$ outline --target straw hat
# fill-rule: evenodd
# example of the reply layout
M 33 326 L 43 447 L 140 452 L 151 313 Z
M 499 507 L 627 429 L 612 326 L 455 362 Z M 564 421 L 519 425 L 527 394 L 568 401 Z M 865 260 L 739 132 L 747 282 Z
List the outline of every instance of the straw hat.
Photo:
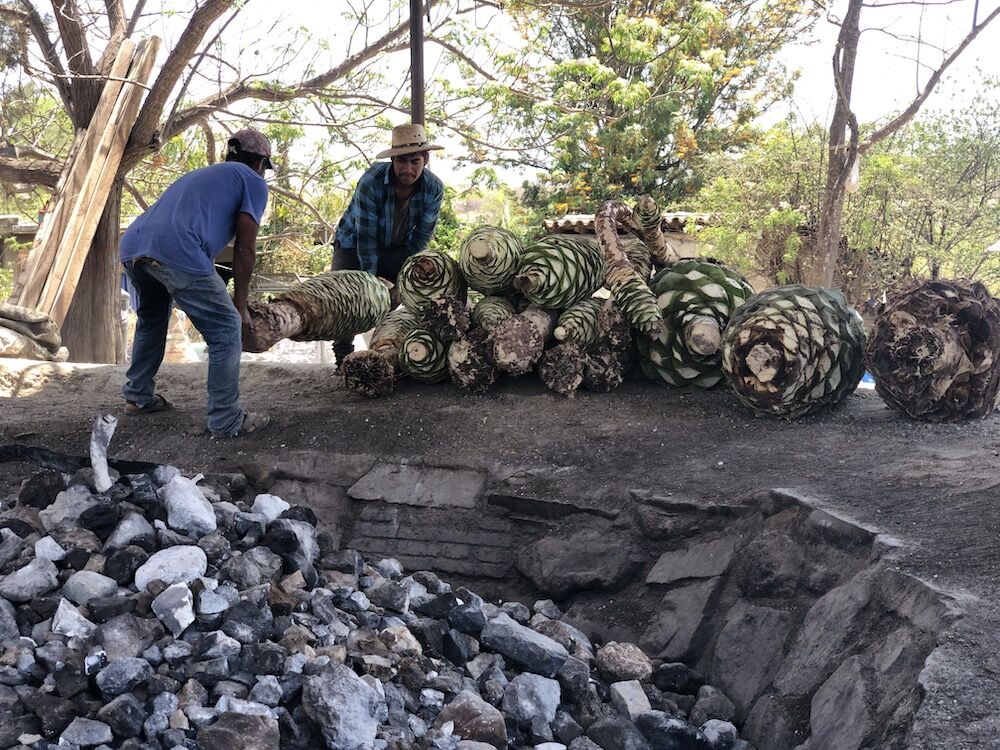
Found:
M 423 125 L 418 124 L 407 124 L 394 127 L 392 131 L 391 142 L 392 147 L 377 154 L 378 159 L 400 155 L 422 152 L 432 150 L 440 150 L 445 147 L 428 142 Z

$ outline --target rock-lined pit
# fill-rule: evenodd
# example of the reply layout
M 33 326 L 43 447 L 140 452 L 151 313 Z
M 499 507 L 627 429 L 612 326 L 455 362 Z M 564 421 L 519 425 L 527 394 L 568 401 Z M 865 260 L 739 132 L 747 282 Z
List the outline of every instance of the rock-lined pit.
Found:
M 0 509 L 0 748 L 232 749 L 329 748 L 336 750 L 480 750 L 531 747 L 543 750 L 749 750 L 730 721 L 735 705 L 698 673 L 679 663 L 657 665 L 634 643 L 594 644 L 549 600 L 536 601 L 533 611 L 518 602 L 490 603 L 464 587 L 453 588 L 429 570 L 407 575 L 395 558 L 367 564 L 356 551 L 335 548 L 333 536 L 317 531 L 314 512 L 270 494 L 248 494 L 244 476 L 188 479 L 168 466 L 147 474 L 118 477 L 96 492 L 89 468 L 70 476 L 51 470 L 33 474 Z
M 824 511 L 815 499 L 778 489 L 725 503 L 632 491 L 625 501 L 600 502 L 600 488 L 580 499 L 558 497 L 559 471 L 545 477 L 503 471 L 378 463 L 369 457 L 353 456 L 324 464 L 310 458 L 287 461 L 259 477 L 287 494 L 325 506 L 324 518 L 337 526 L 345 544 L 373 556 L 393 555 L 409 567 L 441 570 L 503 595 L 551 596 L 565 609 L 568 621 L 601 639 L 635 641 L 661 663 L 685 662 L 733 700 L 735 725 L 760 750 L 902 748 L 923 695 L 919 677 L 940 636 L 959 616 L 950 597 L 894 567 L 895 542 Z
M 342 568 L 331 555 L 344 547 L 358 548 L 372 560 L 394 555 L 410 570 L 439 569 L 495 592 L 552 595 L 566 616 L 529 622 L 538 633 L 544 620 L 559 622 L 595 643 L 638 642 L 653 658 L 649 676 L 638 685 L 651 706 L 695 722 L 730 719 L 756 748 L 902 748 L 921 697 L 920 674 L 940 635 L 957 616 L 948 597 L 893 567 L 895 547 L 891 541 L 825 512 L 811 499 L 778 490 L 724 503 L 632 492 L 625 501 L 602 501 L 602 487 L 569 501 L 553 491 L 561 472 L 546 474 L 389 464 L 355 456 L 287 461 L 276 471 L 251 473 L 252 484 L 296 503 L 289 509 L 267 498 L 232 504 L 235 484 L 210 482 L 210 510 L 178 480 L 175 494 L 141 479 L 102 498 L 49 473 L 33 481 L 23 502 L 3 514 L 0 595 L 17 605 L 0 613 L 11 639 L 1 661 L 4 725 L 22 745 L 42 748 L 80 719 L 64 741 L 100 738 L 118 721 L 167 747 L 203 740 L 200 733 L 221 721 L 219 746 L 257 730 L 272 739 L 288 732 L 309 747 L 297 728 L 319 724 L 300 703 L 298 716 L 281 704 L 321 672 L 339 686 L 336 665 L 350 658 L 356 671 L 380 683 L 386 671 L 383 633 L 394 627 L 414 628 L 399 601 L 396 570 Z M 613 708 L 615 731 L 598 737 L 603 750 L 622 750 L 635 727 L 658 750 L 645 720 L 629 722 L 628 697 L 643 699 L 596 670 L 599 705 Z M 516 722 L 507 737 L 520 746 L 545 741 L 544 729 Z M 349 617 L 326 620 L 316 613 L 316 591 Z M 472 644 L 452 635 L 453 656 L 468 665 Z M 450 703 L 459 696 L 459 682 L 430 685 Z M 337 622 L 346 627 L 345 642 L 322 642 Z M 313 510 L 331 529 L 326 535 L 310 532 Z M 193 554 L 197 548 L 206 559 L 164 561 L 155 556 Z M 443 750 L 450 740 L 432 734 L 424 744 Z M 263 717 L 277 721 L 279 735 L 257 726 Z M 279 649 L 257 648 L 277 632 Z M 481 652 L 504 651 L 482 640 L 475 638 Z M 263 705 L 276 714 L 256 714 L 246 703 Z M 106 702 L 123 716 L 98 715 Z M 152 638 L 135 618 L 158 626 Z M 125 695 L 142 688 L 139 708 Z M 422 686 L 413 707 L 420 716 Z

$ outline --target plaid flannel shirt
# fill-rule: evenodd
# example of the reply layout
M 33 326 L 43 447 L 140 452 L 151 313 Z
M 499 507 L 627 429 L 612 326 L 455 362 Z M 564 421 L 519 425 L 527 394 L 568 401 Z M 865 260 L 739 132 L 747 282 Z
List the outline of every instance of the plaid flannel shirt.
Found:
M 341 248 L 356 251 L 361 269 L 372 274 L 376 274 L 379 251 L 390 245 L 396 200 L 395 191 L 391 183 L 391 162 L 378 162 L 368 169 L 360 179 L 350 202 L 337 227 L 336 237 Z M 411 196 L 405 244 L 407 256 L 424 250 L 431 239 L 438 217 L 444 192 L 443 182 L 425 168 Z

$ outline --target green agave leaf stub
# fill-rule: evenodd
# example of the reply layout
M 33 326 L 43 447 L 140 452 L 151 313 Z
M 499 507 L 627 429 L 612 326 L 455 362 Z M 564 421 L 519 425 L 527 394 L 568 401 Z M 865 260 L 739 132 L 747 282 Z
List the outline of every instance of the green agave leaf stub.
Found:
M 501 322 L 515 313 L 514 305 L 507 298 L 496 296 L 486 296 L 479 301 L 472 310 L 471 317 L 474 324 L 484 329 L 491 330 Z
M 447 362 L 447 346 L 427 330 L 423 328 L 415 328 L 404 338 L 399 352 L 400 369 L 415 380 L 428 383 L 437 383 L 448 379 Z
M 518 267 L 523 250 L 523 246 L 519 238 L 508 230 L 493 226 L 481 226 L 471 231 L 462 242 L 459 255 L 459 265 L 470 287 L 486 295 L 497 295 L 509 290 Z
M 591 298 L 579 302 L 566 308 L 559 316 L 554 333 L 556 339 L 573 343 L 583 346 L 589 345 L 597 341 L 599 334 L 599 325 L 600 313 L 606 301 L 598 298 Z
M 822 288 L 790 285 L 772 289 L 751 298 L 736 311 L 724 333 L 722 344 L 723 368 L 727 379 L 743 402 L 756 412 L 787 417 L 799 417 L 836 404 L 855 390 L 864 372 L 865 329 L 860 314 L 849 306 L 840 291 Z
M 561 309 L 592 296 L 603 284 L 604 260 L 595 238 L 578 235 L 548 235 L 538 240 L 525 249 L 517 274 L 514 279 L 514 286 L 531 302 L 545 308 Z
M 643 371 L 649 379 L 660 380 L 677 387 L 695 386 L 705 388 L 716 386 L 724 380 L 721 349 L 717 347 L 704 347 L 699 351 L 689 346 L 690 331 L 701 322 L 718 336 L 725 328 L 733 314 L 754 292 L 747 280 L 736 271 L 711 258 L 696 258 L 677 262 L 659 271 L 650 282 L 666 327 L 666 340 L 662 341 L 639 334 L 637 340 Z
M 464 302 L 467 296 L 467 286 L 466 281 L 457 263 L 450 257 L 443 253 L 429 250 L 416 253 L 405 260 L 398 275 L 398 288 L 400 300 L 405 306 L 416 312 L 420 311 L 427 303 L 448 296 L 454 297 Z

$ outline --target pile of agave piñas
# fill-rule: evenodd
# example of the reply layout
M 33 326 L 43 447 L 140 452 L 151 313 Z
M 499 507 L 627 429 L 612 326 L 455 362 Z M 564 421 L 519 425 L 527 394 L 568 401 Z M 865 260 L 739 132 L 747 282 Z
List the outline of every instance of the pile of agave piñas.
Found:
M 580 235 L 550 235 L 525 246 L 517 236 L 503 228 L 484 226 L 473 230 L 465 239 L 457 262 L 441 252 L 425 251 L 410 257 L 400 271 L 398 282 L 401 305 L 375 326 L 369 350 L 347 355 L 341 367 L 346 386 L 351 391 L 370 398 L 389 394 L 400 375 L 431 384 L 450 380 L 462 389 L 475 392 L 488 390 L 500 378 L 536 373 L 551 389 L 570 396 L 581 386 L 607 391 L 621 384 L 633 348 L 628 324 L 612 301 L 593 296 L 604 286 L 604 258 L 596 239 Z
M 261 352 L 281 338 L 328 340 L 374 328 L 368 350 L 349 354 L 339 366 L 348 390 L 366 397 L 388 396 L 400 376 L 432 384 L 449 380 L 465 391 L 489 390 L 501 378 L 536 374 L 552 391 L 571 398 L 579 388 L 605 392 L 617 388 L 632 371 L 675 387 L 710 388 L 726 382 L 744 404 L 759 413 L 794 419 L 838 404 L 856 389 L 867 367 L 876 377 L 876 388 L 889 404 L 913 418 L 937 421 L 986 416 L 1000 405 L 1000 305 L 980 284 L 935 281 L 917 284 L 889 299 L 867 340 L 861 317 L 836 290 L 798 285 L 779 286 L 757 295 L 742 274 L 710 258 L 680 258 L 663 235 L 661 213 L 653 200 L 644 196 L 634 208 L 609 200 L 595 213 L 595 236 L 552 233 L 527 244 L 506 229 L 482 225 L 465 236 L 457 262 L 441 252 L 423 251 L 408 258 L 397 279 L 401 305 L 390 312 L 389 293 L 383 283 L 358 271 L 329 272 L 296 285 L 270 304 L 253 307 L 254 327 L 243 348 Z

